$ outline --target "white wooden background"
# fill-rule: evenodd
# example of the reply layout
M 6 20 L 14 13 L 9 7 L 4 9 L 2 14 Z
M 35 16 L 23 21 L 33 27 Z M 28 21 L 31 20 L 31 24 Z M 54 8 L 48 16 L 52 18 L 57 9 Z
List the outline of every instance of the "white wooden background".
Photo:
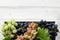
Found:
M 58 24 L 58 28 L 60 31 L 60 26 L 59 28 L 60 24 L 60 0 L 0 0 L 0 31 L 1 33 L 1 30 L 2 26 L 1 26 L 4 21 L 7 20 L 11 19 L 12 18 L 16 20 L 21 20 L 25 21 L 23 20 L 28 21 L 29 19 L 29 21 L 33 20 L 34 21 L 38 21 L 42 19 L 45 20 L 51 20 L 52 22 L 52 20 L 56 21 L 56 24 Z M 58 35 L 56 39 L 56 40 L 60 40 L 60 33 L 58 33 Z M 2 40 L 3 36 L 2 36 L 0 32 L 0 39 L 1 40 Z

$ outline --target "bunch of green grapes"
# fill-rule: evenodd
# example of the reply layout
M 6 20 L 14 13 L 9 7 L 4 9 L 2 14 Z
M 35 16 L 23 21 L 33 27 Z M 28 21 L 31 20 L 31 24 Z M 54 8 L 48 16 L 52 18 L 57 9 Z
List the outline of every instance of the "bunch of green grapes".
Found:
M 17 24 L 14 20 L 12 20 L 4 22 L 2 30 L 2 33 L 5 38 L 7 36 L 14 37 L 14 35 L 17 31 L 16 28 Z

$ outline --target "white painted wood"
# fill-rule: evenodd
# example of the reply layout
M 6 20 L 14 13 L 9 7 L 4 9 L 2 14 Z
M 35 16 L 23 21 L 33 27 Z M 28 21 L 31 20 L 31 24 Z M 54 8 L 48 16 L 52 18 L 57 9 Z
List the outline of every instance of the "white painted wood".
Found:
M 60 0 L 0 0 L 0 6 L 13 6 L 11 7 L 18 6 L 41 6 L 54 7 L 60 7 Z
M 22 21 L 20 20 L 27 21 L 33 21 L 31 20 L 35 21 L 38 21 L 42 19 L 45 20 L 52 20 L 56 21 L 57 25 L 58 23 L 58 28 L 60 31 L 60 0 L 0 0 L 0 33 L 1 31 L 2 26 L 1 26 L 5 20 L 13 19 L 18 20 Z M 60 40 L 60 33 L 57 34 L 59 34 L 56 39 L 56 40 Z M 3 37 L 1 33 L 0 34 L 0 40 L 2 40 L 2 36 Z
M 39 19 L 52 20 L 60 20 L 59 16 L 60 14 L 60 9 L 52 8 L 40 8 L 42 7 L 36 8 L 32 8 L 28 7 L 30 8 L 26 7 L 28 8 L 24 7 L 26 8 L 12 8 L 14 9 L 10 8 L 0 8 L 0 19 L 8 19 L 12 18 L 21 19 L 33 19 L 31 18 L 35 19 Z
M 0 0 L 0 6 L 44 6 L 47 2 L 47 0 Z

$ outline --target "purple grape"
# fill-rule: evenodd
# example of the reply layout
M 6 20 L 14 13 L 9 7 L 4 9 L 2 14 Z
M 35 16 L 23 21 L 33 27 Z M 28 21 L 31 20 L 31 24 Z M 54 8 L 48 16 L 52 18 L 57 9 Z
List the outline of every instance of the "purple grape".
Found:
M 17 32 L 18 35 L 24 34 L 25 33 L 21 30 L 23 29 L 18 29 Z
M 18 26 L 20 26 L 20 23 L 18 23 Z
M 45 25 L 49 26 L 52 25 L 48 23 Z
M 23 26 L 24 24 L 25 23 L 20 23 L 20 26 Z
M 28 23 L 24 23 L 24 26 L 22 27 L 27 28 L 28 27 Z
M 52 28 L 53 29 L 56 27 L 53 25 Z
M 57 28 L 57 25 L 55 25 L 55 28 Z

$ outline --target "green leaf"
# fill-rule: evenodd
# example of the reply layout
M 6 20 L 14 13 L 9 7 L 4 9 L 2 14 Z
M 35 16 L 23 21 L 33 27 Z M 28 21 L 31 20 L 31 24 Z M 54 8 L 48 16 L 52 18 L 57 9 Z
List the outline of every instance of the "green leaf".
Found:
M 50 36 L 48 32 L 48 29 L 44 29 L 39 27 L 37 29 L 38 34 L 37 35 L 37 39 L 44 40 L 50 40 Z
M 2 40 L 11 40 L 13 39 L 9 36 L 7 36 Z

